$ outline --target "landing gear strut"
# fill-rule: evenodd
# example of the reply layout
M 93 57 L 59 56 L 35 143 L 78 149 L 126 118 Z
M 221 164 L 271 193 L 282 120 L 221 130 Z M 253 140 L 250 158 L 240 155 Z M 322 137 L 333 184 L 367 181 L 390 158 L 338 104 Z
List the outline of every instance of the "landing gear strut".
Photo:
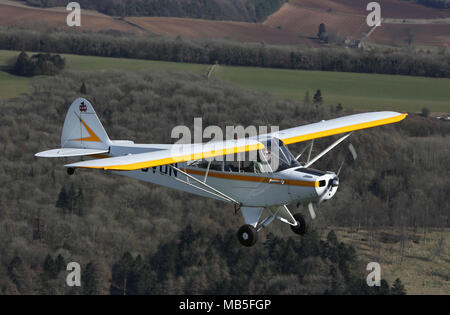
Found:
M 238 231 L 237 236 L 240 243 L 244 246 L 250 247 L 252 246 L 257 242 L 258 238 L 258 234 L 256 229 L 252 225 L 246 224 L 241 227 Z

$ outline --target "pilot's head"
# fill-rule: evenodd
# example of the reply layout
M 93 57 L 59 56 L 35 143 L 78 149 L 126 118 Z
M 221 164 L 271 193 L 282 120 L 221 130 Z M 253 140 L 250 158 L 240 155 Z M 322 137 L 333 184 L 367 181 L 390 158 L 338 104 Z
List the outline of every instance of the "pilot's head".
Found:
M 271 156 L 270 148 L 266 147 L 264 148 L 260 151 L 262 156 L 261 157 L 262 162 L 270 162 Z

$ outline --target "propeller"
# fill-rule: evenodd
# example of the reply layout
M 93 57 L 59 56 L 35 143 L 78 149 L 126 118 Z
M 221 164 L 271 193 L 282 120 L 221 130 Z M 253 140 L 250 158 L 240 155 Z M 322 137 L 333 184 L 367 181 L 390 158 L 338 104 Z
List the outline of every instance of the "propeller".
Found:
M 353 145 L 352 144 L 351 142 L 348 147 L 350 152 L 352 155 L 354 161 L 356 161 L 357 157 L 357 153 Z
M 345 162 L 345 158 L 344 158 L 341 163 L 337 173 L 336 174 L 339 178 L 339 175 Z
M 339 175 L 341 172 L 346 159 L 344 158 L 340 165 L 340 166 L 336 174 L 336 177 L 331 181 L 330 181 L 328 186 L 324 193 L 322 193 L 321 197 L 320 195 L 316 203 L 317 208 L 319 208 L 322 203 L 324 202 L 327 195 L 332 189 L 334 187 L 340 186 L 339 185 Z M 310 211 L 311 219 L 313 220 L 317 217 L 315 208 L 313 202 L 309 202 L 308 207 L 309 213 Z M 350 143 L 348 147 L 349 150 L 354 161 L 357 159 L 357 154 L 355 149 L 353 145 Z
M 317 209 L 318 209 L 323 202 L 324 202 L 327 195 L 331 190 L 334 187 L 336 187 L 332 184 L 330 184 L 325 191 L 318 199 L 316 203 Z M 317 215 L 316 214 L 316 210 L 313 204 L 313 202 L 309 202 L 308 207 L 311 217 L 312 220 L 316 219 Z M 332 181 L 333 182 L 337 181 L 337 186 L 339 182 L 337 178 Z
M 310 213 L 311 218 L 312 220 L 316 219 L 316 215 L 314 207 L 311 201 L 308 205 L 308 209 Z
M 327 195 L 331 190 L 334 186 L 335 187 L 333 183 L 336 181 L 337 181 L 336 187 L 338 185 L 338 181 L 337 177 L 332 181 L 330 181 L 330 183 L 326 190 L 323 192 L 321 196 L 319 196 L 318 200 L 316 203 L 317 208 L 319 208 L 322 203 L 324 202 Z M 316 212 L 316 210 L 312 202 L 309 202 L 308 207 L 309 213 L 310 211 L 311 219 L 313 220 L 317 217 Z

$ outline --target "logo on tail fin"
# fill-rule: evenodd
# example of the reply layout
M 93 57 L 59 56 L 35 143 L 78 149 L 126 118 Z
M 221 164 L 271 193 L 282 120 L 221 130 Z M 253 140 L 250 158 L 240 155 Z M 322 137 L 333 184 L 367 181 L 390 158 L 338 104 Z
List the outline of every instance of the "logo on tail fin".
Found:
M 82 102 L 81 103 L 79 107 L 80 112 L 85 112 L 87 111 L 87 107 L 84 103 L 84 101 Z

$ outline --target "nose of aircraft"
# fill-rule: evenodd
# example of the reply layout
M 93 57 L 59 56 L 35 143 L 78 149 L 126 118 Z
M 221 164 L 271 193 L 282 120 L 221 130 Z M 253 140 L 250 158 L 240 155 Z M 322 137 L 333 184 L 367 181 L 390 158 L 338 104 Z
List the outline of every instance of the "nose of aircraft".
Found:
M 336 192 L 338 188 L 339 184 L 339 180 L 338 176 L 334 173 L 332 172 L 328 172 L 322 176 L 317 179 L 318 185 L 316 188 L 317 197 L 319 198 L 319 202 L 323 202 L 324 201 L 332 198 Z
M 290 185 L 290 194 L 297 200 L 305 200 L 316 201 L 320 203 L 333 197 L 336 192 L 339 185 L 339 179 L 335 172 L 326 172 L 318 170 L 305 168 L 298 168 L 291 170 L 287 173 L 290 178 L 300 182 L 308 182 L 308 185 Z
M 337 176 L 333 179 L 332 184 L 333 187 L 338 187 L 339 185 L 339 180 Z

